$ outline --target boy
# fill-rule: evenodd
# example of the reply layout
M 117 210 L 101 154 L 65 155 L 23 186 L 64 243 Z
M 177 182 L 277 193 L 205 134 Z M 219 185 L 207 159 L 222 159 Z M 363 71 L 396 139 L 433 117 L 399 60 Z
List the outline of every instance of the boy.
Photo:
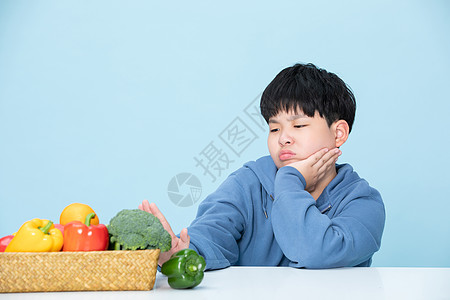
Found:
M 267 87 L 261 97 L 261 112 L 269 126 L 268 145 L 270 155 L 248 163 L 233 173 L 210 195 L 199 206 L 197 216 L 188 229 L 183 229 L 178 237 L 174 234 L 165 218 L 154 204 L 145 200 L 138 207 L 155 215 L 172 236 L 172 250 L 161 254 L 159 264 L 164 263 L 175 251 L 190 247 L 206 258 L 207 269 L 218 269 L 234 265 L 257 266 L 289 266 L 299 268 L 326 268 L 356 266 L 370 266 L 373 254 L 379 249 L 385 221 L 385 210 L 380 194 L 354 172 L 349 164 L 335 164 L 341 153 L 339 147 L 345 143 L 352 128 L 356 107 L 355 99 L 351 91 L 339 77 L 311 64 L 297 64 L 281 71 Z

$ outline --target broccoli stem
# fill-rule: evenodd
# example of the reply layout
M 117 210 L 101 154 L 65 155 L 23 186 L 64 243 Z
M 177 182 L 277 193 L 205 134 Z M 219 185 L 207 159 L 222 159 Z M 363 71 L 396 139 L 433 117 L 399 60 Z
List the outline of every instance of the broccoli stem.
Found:
M 114 250 L 121 250 L 121 245 L 117 242 L 115 242 L 114 245 Z

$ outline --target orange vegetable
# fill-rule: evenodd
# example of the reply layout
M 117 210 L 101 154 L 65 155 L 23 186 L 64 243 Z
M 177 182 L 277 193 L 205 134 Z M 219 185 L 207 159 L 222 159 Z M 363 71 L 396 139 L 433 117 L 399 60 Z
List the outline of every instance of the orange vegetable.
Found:
M 65 207 L 60 216 L 60 224 L 63 225 L 73 221 L 79 221 L 82 223 L 84 223 L 87 216 L 91 213 L 95 213 L 95 211 L 89 206 L 85 204 L 77 203 L 73 203 Z M 91 225 L 98 225 L 99 223 L 99 219 L 96 213 L 95 216 L 91 221 Z

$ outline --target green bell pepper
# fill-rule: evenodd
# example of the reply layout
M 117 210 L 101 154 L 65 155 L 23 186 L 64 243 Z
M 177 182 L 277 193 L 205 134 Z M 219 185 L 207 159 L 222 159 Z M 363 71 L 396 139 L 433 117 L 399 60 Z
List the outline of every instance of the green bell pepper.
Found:
M 184 249 L 173 254 L 170 259 L 163 264 L 161 268 L 161 273 L 167 276 L 169 285 L 173 288 L 180 289 L 192 288 L 200 284 L 204 276 L 204 271 L 206 264 L 205 259 L 194 250 L 192 249 Z

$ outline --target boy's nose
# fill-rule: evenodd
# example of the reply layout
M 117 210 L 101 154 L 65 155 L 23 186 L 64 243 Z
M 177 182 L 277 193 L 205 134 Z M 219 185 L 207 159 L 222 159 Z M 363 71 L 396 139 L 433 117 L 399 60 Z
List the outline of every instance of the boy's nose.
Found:
M 282 134 L 279 139 L 279 143 L 282 147 L 283 146 L 287 144 L 292 144 L 293 140 L 289 135 L 283 134 Z

